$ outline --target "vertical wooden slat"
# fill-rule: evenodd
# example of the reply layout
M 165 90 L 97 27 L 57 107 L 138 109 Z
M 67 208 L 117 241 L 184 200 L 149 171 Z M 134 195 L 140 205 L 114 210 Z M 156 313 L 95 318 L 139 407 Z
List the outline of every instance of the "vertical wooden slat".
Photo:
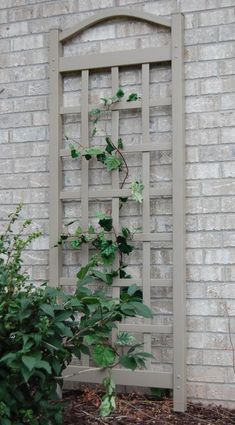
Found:
M 112 212 L 113 226 L 116 232 L 120 231 L 119 230 L 119 198 L 112 198 Z M 118 139 L 119 129 L 119 111 L 112 111 L 112 140 L 115 145 Z M 112 88 L 112 95 L 114 96 L 118 90 L 119 84 L 119 72 L 118 67 L 111 68 Z M 112 173 L 112 189 L 114 190 L 119 189 L 119 170 L 114 170 Z M 112 294 L 113 298 L 118 298 L 119 300 L 120 294 L 120 288 L 115 286 L 112 290 Z M 119 265 L 119 261 L 118 257 L 117 257 L 113 266 L 114 269 L 118 269 Z M 115 341 L 117 334 L 117 329 L 113 329 L 112 336 L 113 341 Z M 114 278 L 114 285 L 116 280 L 118 278 Z
M 62 267 L 62 255 L 60 247 L 54 247 L 60 237 L 62 222 L 62 202 L 60 199 L 59 195 L 62 188 L 62 168 L 61 159 L 59 154 L 62 147 L 62 122 L 60 112 L 62 93 L 62 79 L 59 70 L 59 59 L 62 54 L 62 47 L 59 41 L 59 29 L 54 29 L 50 31 L 50 46 L 49 50 L 50 62 L 50 95 L 49 99 L 50 119 L 50 132 L 49 155 L 50 185 L 49 200 L 50 198 L 49 213 L 50 220 L 49 223 L 49 278 L 49 285 L 54 287 L 58 286 L 61 275 Z
M 83 146 L 87 148 L 89 145 L 89 119 L 88 96 L 89 70 L 84 70 L 86 71 L 82 71 L 82 81 L 81 104 L 81 142 Z M 89 171 L 89 162 L 82 156 L 81 163 L 81 225 L 83 229 L 88 229 L 89 211 L 89 199 L 88 195 L 89 183 L 88 177 Z M 82 266 L 86 265 L 89 260 L 89 248 L 87 243 L 82 247 L 81 254 L 81 262 Z M 89 366 L 89 357 L 84 355 L 82 357 L 82 366 Z
M 150 177 L 150 152 L 144 152 L 142 156 L 142 180 L 144 185 L 143 198 L 143 233 L 150 233 L 150 195 L 149 191 Z M 149 64 L 143 64 L 142 67 L 142 132 L 143 144 L 149 143 L 149 101 L 150 103 L 149 94 Z M 143 242 L 143 302 L 149 306 L 150 306 L 150 275 L 151 265 L 150 267 L 151 259 L 151 247 L 150 242 Z M 144 334 L 144 348 L 146 352 L 151 352 L 151 334 Z M 145 319 L 145 323 L 150 323 L 150 319 Z M 149 364 L 150 367 L 150 361 Z
M 172 16 L 172 133 L 173 139 L 172 143 L 173 149 L 173 304 L 174 326 L 174 405 L 174 411 L 184 411 L 186 407 L 185 362 L 185 341 L 186 335 L 185 312 L 185 208 L 185 163 L 184 154 L 185 150 L 184 141 L 185 134 L 184 119 L 184 86 L 183 63 L 183 15 L 178 13 Z

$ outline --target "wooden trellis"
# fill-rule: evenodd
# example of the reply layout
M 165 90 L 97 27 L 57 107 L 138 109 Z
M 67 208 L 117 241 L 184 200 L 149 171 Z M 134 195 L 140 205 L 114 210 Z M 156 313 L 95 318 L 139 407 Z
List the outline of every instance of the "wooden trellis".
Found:
M 62 257 L 60 248 L 51 248 L 60 237 L 62 226 L 63 200 L 76 199 L 81 201 L 81 224 L 86 228 L 88 224 L 89 201 L 93 199 L 112 200 L 113 225 L 118 229 L 119 219 L 119 198 L 130 195 L 129 189 L 119 189 L 119 170 L 112 172 L 112 188 L 95 191 L 89 188 L 88 180 L 89 170 L 88 160 L 81 158 L 81 169 L 82 187 L 75 191 L 63 190 L 62 181 L 62 158 L 71 154 L 62 148 L 62 114 L 77 113 L 81 114 L 81 137 L 83 146 L 89 147 L 89 128 L 88 123 L 89 113 L 88 94 L 89 70 L 111 68 L 112 90 L 115 95 L 119 84 L 119 66 L 142 65 L 142 99 L 131 103 L 120 102 L 112 108 L 112 140 L 118 139 L 119 111 L 127 109 L 140 109 L 142 113 L 142 144 L 126 147 L 124 151 L 142 153 L 142 180 L 144 185 L 143 214 L 143 232 L 135 235 L 135 240 L 143 243 L 143 268 L 142 279 L 132 279 L 131 283 L 139 285 L 142 289 L 144 302 L 150 306 L 150 287 L 169 287 L 173 285 L 173 326 L 154 325 L 149 318 L 141 324 L 120 324 L 119 329 L 143 334 L 145 350 L 151 352 L 151 334 L 173 333 L 174 354 L 173 372 L 158 372 L 150 369 L 133 372 L 119 368 L 113 371 L 116 384 L 150 387 L 172 388 L 174 393 L 174 410 L 184 412 L 186 404 L 185 373 L 185 249 L 184 245 L 185 233 L 185 220 L 184 205 L 185 201 L 184 176 L 184 88 L 183 65 L 183 16 L 178 13 L 173 15 L 171 20 L 133 10 L 114 8 L 95 15 L 69 29 L 62 32 L 56 29 L 51 30 L 50 37 L 50 248 L 50 286 L 72 283 L 76 280 L 62 277 Z M 63 44 L 84 30 L 108 19 L 117 17 L 130 17 L 153 24 L 168 27 L 171 31 L 171 44 L 161 47 L 79 56 L 63 57 Z M 151 242 L 171 241 L 173 237 L 173 279 L 152 279 L 150 275 L 150 264 Z M 173 156 L 172 163 L 173 177 L 172 190 L 156 187 L 149 188 L 150 172 L 150 161 L 151 151 L 172 151 Z M 172 105 L 172 143 L 150 142 L 149 133 L 149 111 L 152 106 Z M 161 196 L 173 196 L 173 233 L 150 233 L 150 199 Z M 149 79 L 150 63 L 171 62 L 172 74 L 172 98 L 158 98 L 150 101 L 149 90 Z M 80 106 L 72 107 L 64 107 L 62 103 L 62 83 L 63 75 L 72 71 L 81 72 L 82 85 Z M 85 382 L 101 382 L 104 375 L 91 367 L 88 372 L 72 379 Z M 120 288 L 127 285 L 126 280 L 116 278 L 113 285 L 113 295 L 117 298 L 120 294 Z M 69 370 L 72 374 L 87 368 L 89 360 L 85 357 L 81 366 L 70 366 Z M 82 265 L 88 262 L 88 246 L 83 246 L 82 251 Z

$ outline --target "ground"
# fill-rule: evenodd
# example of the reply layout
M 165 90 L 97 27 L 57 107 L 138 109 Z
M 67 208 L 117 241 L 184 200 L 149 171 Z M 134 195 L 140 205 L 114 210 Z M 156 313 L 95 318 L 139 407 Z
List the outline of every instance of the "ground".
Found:
M 144 425 L 215 425 L 235 425 L 235 410 L 230 410 L 222 407 L 212 406 L 205 407 L 200 404 L 188 403 L 187 413 L 175 413 L 172 408 L 173 404 L 172 399 L 156 400 L 150 397 L 135 393 L 127 394 L 119 394 L 117 398 L 117 407 L 116 411 L 106 418 L 100 418 L 98 408 L 103 393 L 95 389 L 86 387 L 81 390 L 65 392 L 64 397 L 66 404 L 64 415 L 64 425 L 99 425 L 103 424 L 122 425 L 129 425 L 133 424 Z

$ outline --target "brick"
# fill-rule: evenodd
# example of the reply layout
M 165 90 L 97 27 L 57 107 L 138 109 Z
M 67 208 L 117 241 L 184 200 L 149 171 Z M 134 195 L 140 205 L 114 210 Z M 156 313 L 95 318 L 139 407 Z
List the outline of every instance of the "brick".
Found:
M 193 398 L 191 397 L 198 399 L 204 399 L 205 401 L 206 395 L 206 384 L 191 383 L 187 383 L 187 393 L 188 397 Z
M 230 385 L 226 384 L 227 385 L 213 384 L 211 382 L 211 384 L 207 386 L 207 399 L 212 400 L 226 400 L 235 401 L 235 394 L 233 390 L 234 389 L 234 385 Z
M 186 98 L 186 109 L 187 113 L 198 112 L 209 111 L 213 111 L 218 110 L 219 104 L 219 98 L 216 96 L 204 96 L 200 97 L 192 96 L 188 98 Z
M 35 141 L 46 140 L 48 136 L 47 128 L 45 127 L 25 127 L 27 128 L 18 129 L 14 129 L 12 133 L 12 138 L 13 142 L 20 142 Z
M 231 366 L 232 364 L 232 352 L 228 351 L 214 350 L 203 350 L 203 355 L 202 353 L 203 360 L 203 364 L 207 365 L 224 366 Z
M 222 177 L 228 178 L 229 177 L 235 177 L 234 162 L 226 162 L 222 164 L 221 163 L 222 173 Z
M 186 30 L 185 33 L 185 43 L 187 46 L 190 45 L 195 45 L 207 43 L 212 43 L 217 41 L 218 39 L 218 28 L 212 27 L 214 28 L 203 28 Z
M 220 129 L 215 129 L 211 128 L 213 129 L 193 130 L 187 130 L 186 133 L 186 145 L 208 145 L 213 144 L 213 145 L 219 142 L 220 135 L 219 130 Z
M 188 79 L 203 78 L 208 77 L 217 76 L 218 72 L 218 63 L 215 61 L 210 61 L 206 63 L 204 62 L 194 62 L 186 63 L 185 66 L 185 77 Z
M 235 24 L 231 24 L 231 25 L 222 26 L 219 30 L 219 40 L 222 41 L 234 40 L 235 26 Z
M 229 93 L 231 94 L 223 94 L 221 97 L 221 109 L 225 109 L 223 110 L 229 109 L 233 109 L 235 104 L 235 94 L 233 93 Z M 234 83 L 234 87 L 235 89 L 235 85 Z
M 189 164 L 186 168 L 186 173 L 187 179 L 202 179 L 215 178 L 219 178 L 220 174 L 220 169 L 219 164 L 214 164 L 216 163 L 210 164 L 205 164 L 207 163 L 203 164 Z
M 204 382 L 223 383 L 225 378 L 225 369 L 221 367 L 205 366 L 200 366 L 194 365 L 193 367 L 188 365 L 187 370 L 187 378 L 189 381 Z
M 221 142 L 224 143 L 235 143 L 235 127 L 227 128 L 226 127 L 221 129 Z
M 29 35 L 25 37 L 16 38 L 11 40 L 11 49 L 12 51 L 37 49 L 45 47 L 44 35 L 40 34 L 36 35 Z
M 222 245 L 222 237 L 221 233 L 215 232 L 216 233 L 210 232 L 195 232 L 191 233 L 187 233 L 186 240 L 186 246 L 189 248 L 204 248 L 217 247 L 221 247 Z M 235 240 L 235 235 L 234 238 Z
M 190 2 L 187 0 L 181 0 L 181 8 L 182 12 L 190 12 L 203 10 L 204 11 L 208 9 L 213 9 L 217 7 L 217 1 L 215 0 L 191 0 Z
M 13 100 L 14 108 L 14 112 L 27 111 L 35 111 L 45 110 L 48 108 L 47 103 L 47 97 L 43 96 L 34 96 L 32 97 L 26 97 L 18 99 Z
M 13 23 L 2 25 L 0 29 L 0 34 L 1 38 L 4 38 L 17 36 L 24 35 L 28 33 L 28 23 L 26 22 L 20 22 L 16 23 Z
M 191 281 L 199 282 L 201 281 L 206 282 L 211 281 L 216 282 L 220 282 L 222 279 L 222 275 L 223 267 L 221 266 L 200 266 L 202 267 L 190 265 L 192 266 L 187 267 L 187 279 Z
M 221 200 L 221 210 L 224 212 L 235 212 L 235 198 L 231 196 L 227 197 L 223 197 Z
M 42 17 L 42 7 L 41 5 L 35 6 L 37 5 L 33 5 L 31 6 L 18 8 L 16 7 L 11 7 L 8 14 L 8 18 L 10 22 L 23 21 Z
M 227 145 L 223 144 L 225 145 L 213 146 L 203 146 L 199 148 L 199 157 L 200 161 L 214 162 L 217 161 L 228 161 L 232 159 L 235 155 L 235 148 L 231 145 Z
M 60 2 L 59 3 L 51 2 L 46 3 L 42 5 L 42 13 L 43 17 L 50 17 L 56 15 L 63 15 L 69 13 L 73 13 L 78 11 L 78 2 L 77 2 L 73 0 L 68 1 L 66 0 L 60 0 Z
M 235 252 L 232 248 L 228 249 L 224 249 L 226 248 L 222 249 L 218 249 L 210 250 L 208 249 L 205 254 L 205 264 L 230 264 L 234 262 L 234 256 Z
M 96 0 L 80 0 L 79 3 L 79 12 L 86 11 L 88 11 L 98 9 L 111 7 L 115 6 L 115 1 L 113 0 L 100 0 L 98 5 Z
M 232 180 L 224 179 L 216 180 L 218 181 L 213 181 L 203 182 L 202 185 L 202 194 L 207 196 L 208 195 L 218 196 L 219 195 L 234 195 L 235 193 L 235 182 Z
M 169 15 L 175 11 L 175 1 L 173 0 L 158 0 L 156 9 L 156 2 L 154 1 L 148 1 L 146 4 L 145 3 L 143 8 L 145 12 L 148 12 L 153 13 L 156 11 L 157 13 L 155 14 L 160 15 Z
M 233 232 L 229 232 L 229 231 L 227 232 L 223 232 L 223 246 L 226 247 L 234 247 L 235 245 L 235 236 Z M 235 207 L 235 203 L 234 201 L 234 205 Z M 233 209 L 234 210 L 235 210 L 234 206 Z
M 204 94 L 216 93 L 233 92 L 235 88 L 235 77 L 224 77 L 222 78 L 212 78 L 201 82 L 201 93 Z
M 37 126 L 41 126 L 48 125 L 49 123 L 49 115 L 48 111 L 41 111 L 39 112 L 34 112 L 32 116 L 33 118 L 33 125 Z
M 235 72 L 235 59 L 228 59 L 230 60 L 222 61 L 219 64 L 219 74 L 222 75 L 227 75 L 234 74 Z
M 20 173 L 24 172 L 25 173 L 41 171 L 47 171 L 47 160 L 48 159 L 40 157 L 42 158 L 25 158 L 15 159 L 14 164 L 14 172 L 16 173 Z
M 232 23 L 234 22 L 235 14 L 235 9 L 233 8 L 230 8 L 226 9 L 219 9 L 211 11 L 204 11 L 200 13 L 199 14 L 199 25 L 202 26 L 218 25 Z
M 198 59 L 201 60 L 208 60 L 223 59 L 230 58 L 234 57 L 235 52 L 235 48 L 234 43 L 230 42 L 226 42 L 228 43 L 221 43 L 205 45 L 205 46 L 202 45 L 198 47 Z

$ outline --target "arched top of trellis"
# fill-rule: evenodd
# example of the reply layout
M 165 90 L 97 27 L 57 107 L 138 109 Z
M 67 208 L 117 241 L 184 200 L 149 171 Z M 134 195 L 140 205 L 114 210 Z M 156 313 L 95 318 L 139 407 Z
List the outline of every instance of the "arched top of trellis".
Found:
M 112 9 L 105 10 L 90 17 L 80 23 L 76 24 L 69 29 L 62 32 L 59 38 L 61 42 L 65 42 L 79 34 L 81 32 L 99 23 L 107 20 L 111 18 L 128 17 L 136 19 L 150 23 L 171 28 L 171 22 L 169 19 L 160 17 L 153 14 L 143 12 L 131 9 L 119 8 L 110 8 Z

